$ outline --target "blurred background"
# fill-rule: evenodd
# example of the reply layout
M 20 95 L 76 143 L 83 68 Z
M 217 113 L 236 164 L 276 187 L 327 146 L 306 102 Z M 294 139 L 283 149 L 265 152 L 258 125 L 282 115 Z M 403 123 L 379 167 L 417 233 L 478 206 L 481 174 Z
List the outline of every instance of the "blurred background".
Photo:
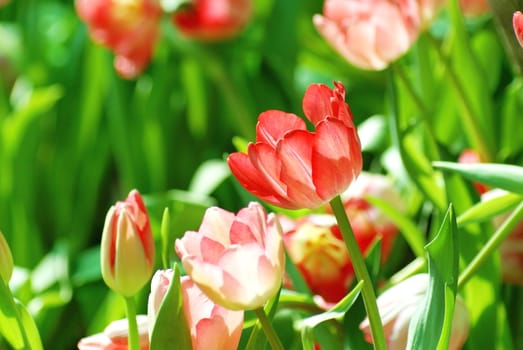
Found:
M 347 89 L 347 99 L 361 132 L 366 170 L 392 173 L 407 188 L 413 189 L 394 152 L 386 113 L 390 106 L 386 99 L 388 72 L 363 71 L 353 67 L 338 55 L 317 32 L 312 23 L 313 15 L 322 12 L 323 0 L 296 1 L 254 0 L 252 19 L 241 33 L 233 39 L 217 43 L 200 42 L 183 37 L 165 16 L 161 23 L 161 35 L 150 64 L 136 79 L 126 80 L 119 77 L 113 67 L 114 53 L 90 40 L 86 24 L 80 21 L 72 1 L 46 0 L 13 0 L 0 8 L 0 227 L 10 245 L 17 268 L 11 282 L 12 291 L 26 305 L 34 316 L 46 349 L 73 349 L 80 337 L 100 331 L 112 320 L 124 317 L 124 303 L 103 284 L 99 266 L 99 243 L 106 212 L 115 201 L 123 199 L 134 187 L 143 194 L 151 215 L 154 234 L 159 237 L 159 224 L 164 207 L 171 209 L 173 236 L 198 227 L 204 211 L 211 204 L 235 211 L 252 199 L 232 178 L 224 161 L 226 155 L 253 139 L 258 114 L 269 109 L 278 109 L 302 115 L 301 100 L 306 87 L 311 83 L 342 81 Z M 470 96 L 482 106 L 487 104 L 485 128 L 492 134 L 489 141 L 494 160 L 520 164 L 523 157 L 521 132 L 512 128 L 523 107 L 521 80 L 514 79 L 514 69 L 499 38 L 492 16 L 488 14 L 467 20 L 465 27 L 480 74 L 472 68 L 460 73 L 470 87 Z M 444 160 L 456 160 L 460 152 L 472 145 L 457 120 L 462 111 L 456 95 L 446 94 L 446 80 L 437 77 L 442 71 L 435 49 L 422 40 L 402 61 L 419 87 L 426 88 L 424 98 L 433 111 L 437 142 L 445 146 Z M 444 12 L 431 26 L 431 37 L 443 43 L 451 31 L 448 18 Z M 423 211 L 423 201 L 418 191 L 410 195 L 409 210 L 414 215 Z M 417 69 L 425 69 L 437 76 L 433 82 L 417 80 Z M 144 289 L 139 304 L 144 313 L 148 290 Z M 455 55 L 453 41 L 448 40 L 449 56 Z M 461 64 L 468 67 L 468 56 L 461 56 Z M 414 107 L 404 104 L 404 111 L 412 111 Z

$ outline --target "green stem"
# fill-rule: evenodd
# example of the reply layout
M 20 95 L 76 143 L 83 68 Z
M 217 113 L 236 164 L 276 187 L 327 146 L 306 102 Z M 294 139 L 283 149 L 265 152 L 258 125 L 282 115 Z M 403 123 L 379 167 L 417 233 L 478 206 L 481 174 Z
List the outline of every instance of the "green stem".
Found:
M 125 298 L 127 318 L 128 322 L 128 350 L 140 350 L 140 344 L 139 335 L 136 317 L 136 305 L 133 297 L 123 297 Z
M 363 281 L 362 293 L 364 304 L 366 309 L 370 324 L 374 347 L 375 350 L 387 349 L 382 323 L 376 301 L 376 297 L 372 281 L 365 264 L 364 259 L 358 245 L 340 196 L 337 196 L 329 202 L 337 219 L 338 225 L 348 250 L 354 269 L 356 277 L 358 281 Z
M 518 206 L 496 231 L 471 262 L 459 277 L 458 284 L 458 289 L 461 289 L 464 285 L 477 271 L 483 264 L 493 253 L 513 230 L 518 223 L 523 219 L 523 202 L 518 205 Z
M 270 345 L 273 350 L 284 350 L 284 348 L 270 321 L 265 313 L 264 308 L 258 308 L 254 310 L 254 311 L 259 320 L 266 335 Z
M 4 281 L 0 275 L 0 280 L 2 292 L 0 294 L 7 299 L 10 306 L 14 312 L 15 319 L 21 335 L 23 343 L 23 349 L 31 349 L 30 343 L 28 338 L 26 332 L 20 313 L 19 309 L 9 287 L 9 284 Z

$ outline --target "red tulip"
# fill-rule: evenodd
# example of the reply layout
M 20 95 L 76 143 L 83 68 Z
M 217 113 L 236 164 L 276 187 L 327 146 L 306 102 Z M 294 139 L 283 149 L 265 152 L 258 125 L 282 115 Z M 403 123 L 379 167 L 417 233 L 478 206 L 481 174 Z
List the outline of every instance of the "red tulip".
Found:
M 238 34 L 243 28 L 251 17 L 252 9 L 252 5 L 251 0 L 193 0 L 191 4 L 187 5 L 173 14 L 172 20 L 176 27 L 187 37 L 209 41 L 221 40 L 230 38 Z
M 105 282 L 111 289 L 124 296 L 133 296 L 144 286 L 151 276 L 154 262 L 154 252 L 155 248 L 148 216 L 145 206 L 138 191 L 132 190 L 126 200 L 111 207 L 107 214 L 101 244 L 101 264 L 102 276 Z
M 322 84 L 314 84 L 309 86 L 303 99 L 303 109 L 307 118 L 316 127 L 314 132 L 308 131 L 305 122 L 296 115 L 275 110 L 266 111 L 260 114 L 256 130 L 256 143 L 249 143 L 247 154 L 239 152 L 231 154 L 227 160 L 233 174 L 246 189 L 259 198 L 277 206 L 290 209 L 309 208 L 314 209 L 325 203 L 344 191 L 357 176 L 362 168 L 361 146 L 349 107 L 345 102 L 345 89 L 341 83 L 336 83 L 333 90 Z
M 77 345 L 79 350 L 128 350 L 128 319 L 122 319 L 113 322 L 106 327 L 103 332 L 81 339 Z M 137 319 L 140 343 L 140 350 L 145 350 L 149 349 L 149 343 L 147 321 L 147 316 L 138 314 Z
M 514 31 L 519 42 L 522 47 L 523 47 L 523 14 L 519 11 L 518 11 L 514 13 L 513 18 L 513 23 Z
M 80 18 L 87 23 L 91 37 L 97 42 L 112 49 L 115 54 L 114 64 L 117 72 L 123 77 L 129 79 L 138 75 L 150 61 L 159 33 L 159 23 L 162 12 L 158 0 L 76 0 L 76 8 Z
M 317 29 L 334 48 L 346 59 L 359 68 L 371 70 L 382 70 L 405 53 L 417 38 L 422 22 L 421 16 L 422 12 L 416 0 L 326 0 L 323 9 L 323 15 L 314 15 L 313 22 Z

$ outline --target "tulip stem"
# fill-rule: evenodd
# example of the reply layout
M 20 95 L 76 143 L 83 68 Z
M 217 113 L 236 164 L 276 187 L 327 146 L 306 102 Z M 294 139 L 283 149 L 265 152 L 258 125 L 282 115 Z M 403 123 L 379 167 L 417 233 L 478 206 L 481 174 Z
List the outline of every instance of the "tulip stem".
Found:
M 357 280 L 364 282 L 362 288 L 362 294 L 365 307 L 369 320 L 374 345 L 374 349 L 381 350 L 386 350 L 387 348 L 382 323 L 376 301 L 376 296 L 371 279 L 364 261 L 363 255 L 360 250 L 346 212 L 341 199 L 339 195 L 330 200 L 330 204 L 337 220 L 338 225 L 348 250 L 354 269 Z
M 494 251 L 499 248 L 500 245 L 513 230 L 518 223 L 523 219 L 523 202 L 521 202 L 512 213 L 495 232 L 488 241 L 478 253 L 473 260 L 460 275 L 458 282 L 458 289 L 461 289 L 464 285 L 477 271 L 483 264 L 487 258 L 491 256 Z
M 140 346 L 138 329 L 136 317 L 136 305 L 133 297 L 123 297 L 125 298 L 127 318 L 128 322 L 128 350 L 140 350 Z
M 267 316 L 263 308 L 258 308 L 254 310 L 254 311 L 259 320 L 266 335 L 270 345 L 273 350 L 284 350 L 284 348 L 270 321 Z

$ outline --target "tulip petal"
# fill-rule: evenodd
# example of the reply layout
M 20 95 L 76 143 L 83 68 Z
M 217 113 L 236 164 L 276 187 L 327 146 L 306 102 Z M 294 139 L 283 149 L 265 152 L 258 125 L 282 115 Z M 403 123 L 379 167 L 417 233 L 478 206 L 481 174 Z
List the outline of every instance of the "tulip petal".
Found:
M 253 242 L 264 246 L 264 235 L 266 231 L 266 218 L 263 209 L 259 203 L 251 202 L 248 207 L 240 210 L 237 215 L 235 221 L 231 227 L 230 238 L 232 244 Z
M 256 127 L 256 141 L 270 145 L 272 148 L 276 148 L 277 142 L 288 132 L 294 130 L 306 130 L 306 124 L 302 119 L 294 114 L 276 110 L 271 110 L 260 113 L 258 120 L 258 123 Z
M 315 209 L 325 201 L 316 194 L 312 178 L 312 169 L 311 165 L 312 151 L 312 146 L 314 143 L 314 134 L 306 131 L 298 130 L 288 133 L 284 139 L 278 144 L 278 155 L 282 162 L 282 170 L 281 179 L 288 187 L 287 194 L 291 202 L 296 203 L 295 208 L 306 208 Z
M 313 182 L 317 192 L 320 197 L 325 200 L 329 200 L 337 194 L 342 193 L 358 175 L 362 167 L 362 163 L 360 143 L 355 128 L 349 128 L 342 122 L 333 118 L 328 118 L 320 123 L 317 128 L 312 155 Z
M 208 237 L 226 247 L 230 244 L 229 236 L 229 232 L 232 224 L 234 220 L 235 216 L 234 214 L 218 207 L 210 207 L 205 213 L 201 224 L 199 229 L 199 233 L 204 236 Z

